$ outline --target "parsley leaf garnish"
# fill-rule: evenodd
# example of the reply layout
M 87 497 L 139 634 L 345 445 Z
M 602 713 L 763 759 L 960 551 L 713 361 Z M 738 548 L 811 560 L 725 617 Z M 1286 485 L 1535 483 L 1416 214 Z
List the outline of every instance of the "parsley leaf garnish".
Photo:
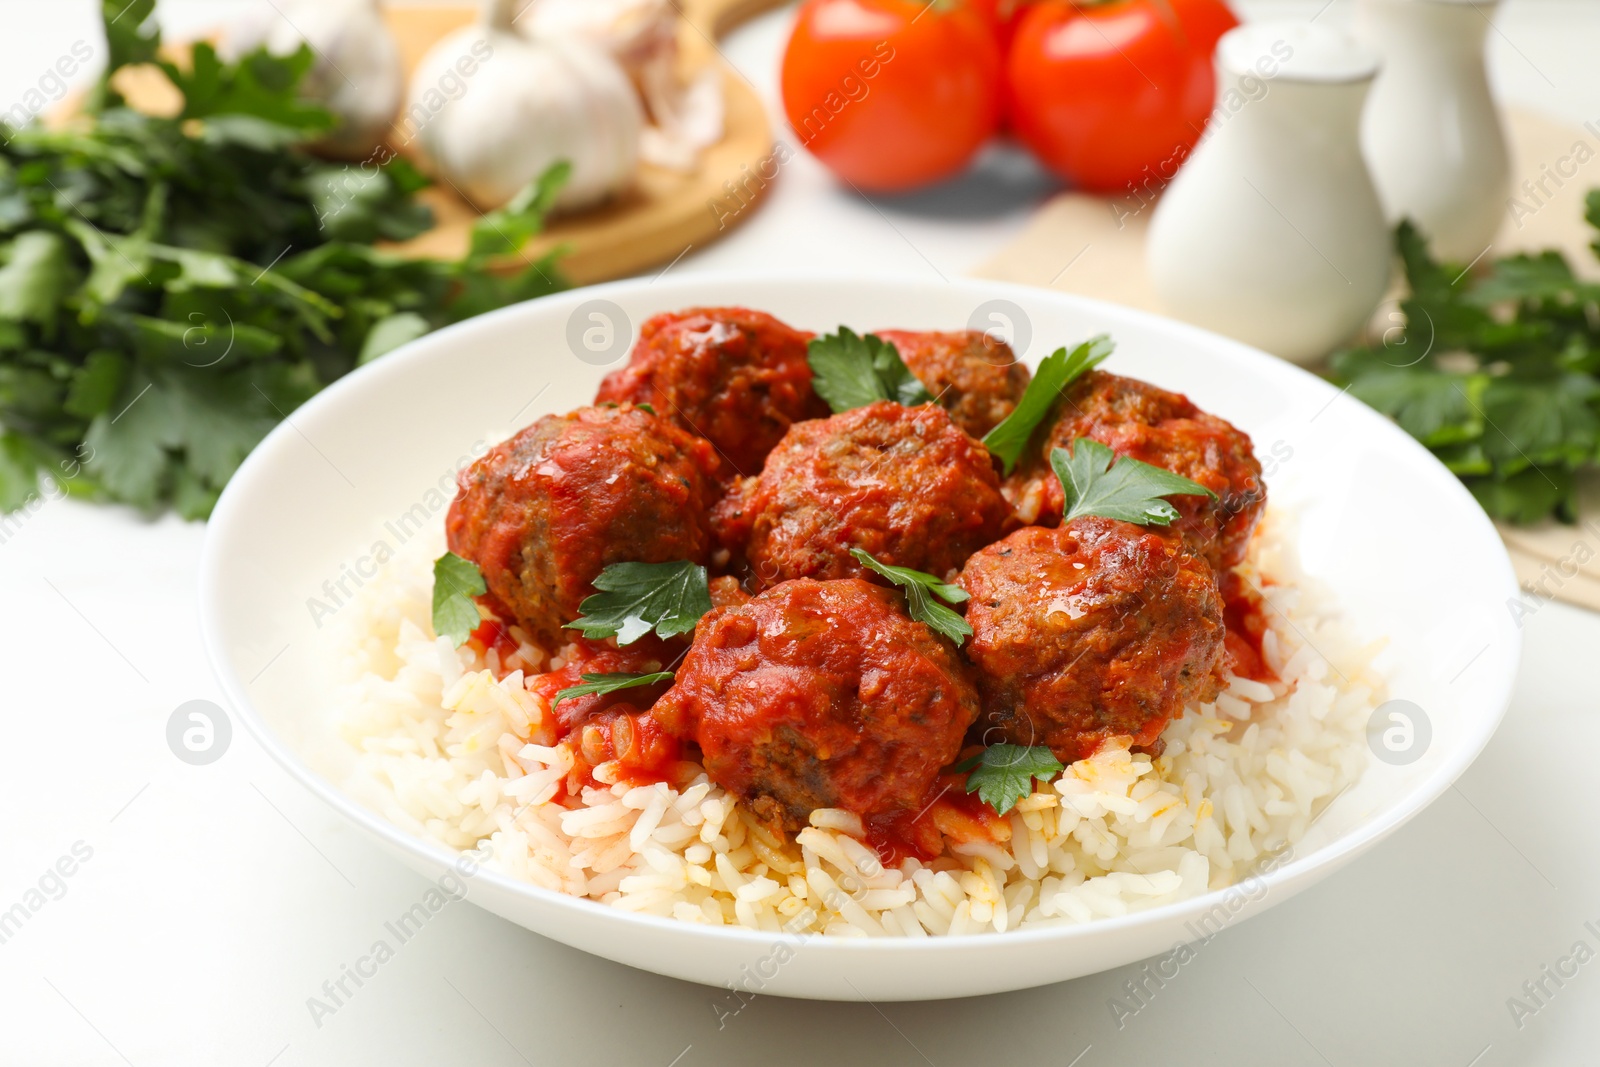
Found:
M 959 587 L 945 583 L 935 576 L 916 570 L 881 563 L 868 553 L 858 548 L 851 548 L 851 555 L 864 566 L 889 580 L 904 590 L 910 617 L 943 635 L 959 646 L 974 632 L 958 613 L 930 598 L 930 594 L 949 603 L 962 603 L 969 599 L 969 594 Z
M 1038 426 L 1065 388 L 1083 374 L 1103 363 L 1113 352 L 1114 344 L 1107 335 L 1098 335 L 1072 349 L 1060 348 L 1042 361 L 1012 413 L 986 435 L 982 441 L 991 454 L 1000 457 L 1007 475 L 1013 470 Z
M 487 588 L 483 575 L 476 564 L 452 553 L 448 552 L 435 561 L 432 606 L 432 621 L 435 634 L 449 638 L 459 648 L 482 622 L 474 597 L 486 594 Z
M 914 406 L 932 402 L 934 398 L 904 363 L 894 345 L 872 334 L 860 336 L 842 325 L 837 333 L 816 338 L 809 343 L 808 359 L 813 375 L 813 388 L 837 414 L 883 400 Z
M 675 674 L 669 670 L 648 674 L 626 673 L 614 673 L 580 674 L 582 684 L 558 691 L 551 705 L 552 711 L 562 700 L 597 694 L 605 694 L 630 688 L 645 686 L 673 679 Z
M 653 564 L 632 562 L 609 565 L 593 582 L 598 591 L 579 604 L 582 615 L 568 626 L 591 638 L 616 637 L 620 645 L 627 645 L 653 630 L 663 638 L 692 631 L 701 617 L 712 609 L 706 568 L 686 561 Z
M 1022 746 L 1006 743 L 990 745 L 982 754 L 956 765 L 955 771 L 970 771 L 966 785 L 967 793 L 976 793 L 999 814 L 1005 815 L 1021 800 L 1033 793 L 1033 781 L 1047 782 L 1066 768 L 1046 746 Z
M 1196 482 L 1167 470 L 1127 457 L 1117 458 L 1111 448 L 1091 439 L 1077 438 L 1071 449 L 1056 448 L 1051 451 L 1051 464 L 1063 487 L 1064 497 L 1063 523 L 1082 516 L 1094 515 L 1142 525 L 1168 525 L 1180 516 L 1176 508 L 1163 498 L 1170 495 L 1202 495 L 1216 499 L 1216 493 Z

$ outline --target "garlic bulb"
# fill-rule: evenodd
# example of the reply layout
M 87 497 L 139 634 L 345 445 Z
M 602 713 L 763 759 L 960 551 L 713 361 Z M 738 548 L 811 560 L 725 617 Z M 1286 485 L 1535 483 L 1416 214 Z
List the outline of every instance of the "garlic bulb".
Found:
M 713 64 L 687 83 L 680 77 L 678 41 L 679 14 L 673 0 L 533 0 L 516 24 L 523 34 L 533 40 L 582 39 L 610 53 L 627 71 L 643 101 L 652 124 L 644 132 L 641 151 L 646 161 L 679 170 L 692 170 L 701 150 L 723 138 L 724 108 L 721 71 Z
M 425 152 L 435 173 L 484 210 L 502 205 L 548 167 L 563 160 L 571 164 L 571 177 L 555 202 L 558 211 L 587 207 L 627 187 L 636 171 L 643 114 L 626 74 L 611 56 L 579 40 L 532 41 L 519 37 L 512 24 L 516 0 L 485 0 L 483 22 L 446 36 L 423 58 L 413 74 L 409 100 L 398 124 Z
M 220 51 L 230 61 L 264 46 L 275 54 L 292 54 L 303 42 L 311 45 L 316 58 L 301 87 L 306 97 L 328 108 L 339 124 L 319 145 L 334 154 L 355 158 L 368 154 L 385 139 L 405 91 L 404 72 L 398 44 L 380 12 L 378 0 L 258 0 L 224 34 Z

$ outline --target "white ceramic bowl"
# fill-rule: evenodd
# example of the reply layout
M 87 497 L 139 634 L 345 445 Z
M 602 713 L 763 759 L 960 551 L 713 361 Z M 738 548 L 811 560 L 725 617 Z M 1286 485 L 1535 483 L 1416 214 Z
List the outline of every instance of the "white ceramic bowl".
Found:
M 911 1000 L 987 994 L 1073 978 L 1148 957 L 1195 938 L 1190 925 L 1220 905 L 1230 923 L 1277 903 L 1327 875 L 1399 827 L 1442 793 L 1478 754 L 1501 719 L 1520 657 L 1520 635 L 1504 604 L 1517 592 L 1509 562 L 1490 523 L 1460 484 L 1420 446 L 1371 410 L 1304 371 L 1231 341 L 1141 312 L 1041 290 L 995 284 L 701 275 L 652 283 L 626 282 L 571 292 L 506 309 L 421 339 L 340 381 L 294 414 L 255 450 L 224 494 L 210 525 L 202 568 L 201 606 L 208 653 L 237 714 L 289 773 L 419 872 L 441 876 L 454 858 L 440 847 L 414 838 L 342 794 L 338 784 L 353 755 L 336 738 L 328 684 L 335 652 L 307 603 L 371 578 L 374 542 L 407 539 L 419 524 L 441 523 L 453 472 L 476 441 L 587 403 L 608 366 L 577 359 L 568 338 L 607 348 L 606 301 L 629 317 L 608 349 L 623 359 L 630 332 L 653 313 L 696 305 L 746 305 L 809 329 L 966 328 L 972 320 L 1021 322 L 1031 339 L 1026 360 L 1104 330 L 1119 344 L 1109 368 L 1175 389 L 1250 432 L 1267 463 L 1273 502 L 1299 511 L 1303 564 L 1332 587 L 1363 635 L 1387 635 L 1391 696 L 1416 702 L 1431 720 L 1432 739 L 1421 759 L 1400 768 L 1374 760 L 1360 781 L 1332 804 L 1293 856 L 1244 894 L 1233 891 L 1086 925 L 942 939 L 896 940 L 812 939 L 775 955 L 777 936 L 631 915 L 482 871 L 472 881 L 470 900 L 521 926 L 589 952 L 650 971 L 713 985 L 755 980 L 760 993 L 827 999 Z

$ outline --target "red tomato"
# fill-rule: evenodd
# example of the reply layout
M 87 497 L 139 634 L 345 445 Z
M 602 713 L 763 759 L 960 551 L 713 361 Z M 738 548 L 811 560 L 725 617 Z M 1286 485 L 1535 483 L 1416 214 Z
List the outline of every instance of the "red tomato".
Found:
M 837 175 L 863 190 L 894 192 L 915 188 L 961 171 L 996 130 L 1000 108 L 1002 61 L 995 33 L 984 14 L 965 2 L 928 3 L 924 0 L 805 0 L 783 59 L 782 90 L 787 117 L 801 143 Z
M 1211 58 L 1218 38 L 1238 22 L 1222 0 L 1117 0 L 1089 5 L 1065 0 L 1040 0 L 1024 8 L 1016 24 L 1006 72 L 1008 114 L 1015 131 L 1045 164 L 1086 191 L 1124 193 L 1169 180 L 1200 137 L 1213 105 L 1216 86 Z
M 1217 43 L 1224 34 L 1238 25 L 1239 20 L 1224 0 L 1167 0 L 1167 4 L 1175 14 L 1181 28 L 1195 47 L 1201 49 L 1208 55 L 1214 54 Z
M 970 4 L 981 12 L 994 29 L 1000 42 L 1003 56 L 1007 51 L 1017 19 L 1028 0 L 969 0 Z

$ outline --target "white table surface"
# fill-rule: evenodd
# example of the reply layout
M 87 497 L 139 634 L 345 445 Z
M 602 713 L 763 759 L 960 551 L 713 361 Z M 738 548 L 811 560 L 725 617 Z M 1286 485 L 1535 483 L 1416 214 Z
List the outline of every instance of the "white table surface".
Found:
M 547 941 L 467 905 L 446 910 L 319 1027 L 305 1004 L 418 896 L 424 883 L 370 845 L 284 775 L 241 730 L 220 762 L 196 768 L 174 759 L 164 737 L 169 714 L 188 699 L 222 699 L 202 653 L 194 608 L 202 526 L 55 501 L 0 543 L 0 716 L 0 912 L 21 900 L 63 856 L 90 854 L 0 949 L 0 1065 L 206 1065 L 615 1064 L 874 1063 L 1094 1065 L 1183 1061 L 1237 1064 L 1433 1065 L 1592 1064 L 1600 1061 L 1600 961 L 1590 960 L 1518 1025 L 1506 1002 L 1582 942 L 1599 950 L 1600 858 L 1593 752 L 1600 751 L 1600 617 L 1552 604 L 1526 619 L 1527 653 L 1510 714 L 1486 752 L 1444 798 L 1368 856 L 1309 892 L 1222 936 L 1119 1030 L 1108 1004 L 1137 968 L 971 1002 L 871 1006 L 758 999 L 718 1026 L 719 991 L 638 973 Z M 1002 246 L 1050 186 L 1032 169 L 999 159 L 989 181 L 877 206 L 837 190 L 808 158 L 787 165 L 769 205 L 724 244 L 689 253 L 673 270 L 811 266 L 927 276 L 958 274 Z M 1494 77 L 1503 97 L 1579 121 L 1600 117 L 1600 3 L 1509 0 L 1492 38 Z M 0 108 L 19 96 L 75 39 L 98 42 L 89 0 L 0 0 Z M 726 53 L 772 99 L 787 15 L 779 12 L 734 34 Z M 229 4 L 170 1 L 161 12 L 175 28 L 204 26 Z M 1251 16 L 1315 14 L 1315 1 L 1242 5 Z M 1350 0 L 1337 0 L 1322 18 L 1341 21 Z

